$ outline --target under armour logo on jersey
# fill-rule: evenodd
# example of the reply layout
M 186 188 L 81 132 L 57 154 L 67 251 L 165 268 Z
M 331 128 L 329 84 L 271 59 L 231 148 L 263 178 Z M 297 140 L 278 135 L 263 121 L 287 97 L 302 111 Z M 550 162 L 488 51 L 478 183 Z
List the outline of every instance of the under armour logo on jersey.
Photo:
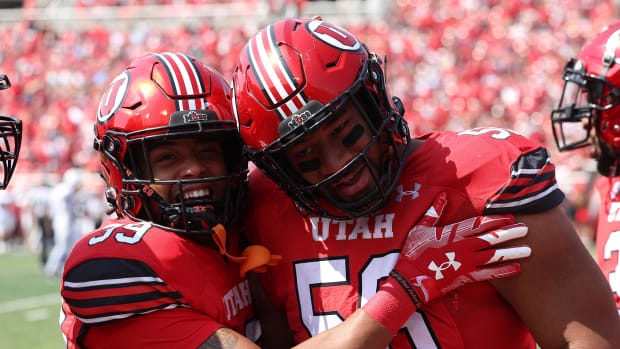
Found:
M 441 272 L 451 267 L 453 267 L 455 271 L 459 269 L 462 264 L 454 259 L 456 254 L 453 252 L 444 253 L 448 259 L 448 261 L 442 263 L 438 266 L 434 261 L 431 261 L 428 267 L 428 269 L 435 272 L 435 279 L 438 280 L 442 279 L 445 276 Z
M 403 185 L 400 185 L 396 187 L 396 192 L 394 200 L 397 202 L 401 202 L 404 195 L 405 196 L 411 196 L 411 200 L 415 199 L 420 196 L 419 195 L 418 191 L 421 187 L 421 184 L 415 182 L 414 186 L 414 190 L 404 191 L 403 190 Z

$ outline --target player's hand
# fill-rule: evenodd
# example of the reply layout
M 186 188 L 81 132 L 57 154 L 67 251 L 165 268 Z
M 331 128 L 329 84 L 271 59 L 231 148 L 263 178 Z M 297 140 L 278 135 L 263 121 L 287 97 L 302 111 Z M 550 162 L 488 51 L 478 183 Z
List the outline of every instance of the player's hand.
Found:
M 496 279 L 514 275 L 520 272 L 520 265 L 514 261 L 528 257 L 532 250 L 526 245 L 502 247 L 503 243 L 526 236 L 528 229 L 523 223 L 514 224 L 514 216 L 507 215 L 478 216 L 445 226 L 435 227 L 441 216 L 447 203 L 447 194 L 441 193 L 435 199 L 423 218 L 410 231 L 397 262 L 387 281 L 391 283 L 395 281 L 407 291 L 417 308 L 463 285 L 475 282 Z

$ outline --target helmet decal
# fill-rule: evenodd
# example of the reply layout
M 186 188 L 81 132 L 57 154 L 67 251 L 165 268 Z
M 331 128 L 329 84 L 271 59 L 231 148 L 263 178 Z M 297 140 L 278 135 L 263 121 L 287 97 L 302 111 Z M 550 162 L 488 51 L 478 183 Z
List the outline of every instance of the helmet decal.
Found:
M 288 117 L 280 123 L 278 128 L 278 132 L 282 137 L 292 130 L 293 130 L 305 122 L 310 119 L 325 106 L 320 102 L 315 100 L 311 100 L 311 101 Z
M 357 51 L 361 49 L 361 44 L 354 36 L 344 29 L 335 25 L 316 19 L 315 20 L 311 20 L 306 23 L 307 30 L 315 36 L 316 38 L 329 45 L 344 51 Z
M 201 76 L 197 73 L 197 69 L 194 63 L 186 54 L 165 52 L 161 54 L 154 54 L 163 65 L 167 73 L 175 95 L 203 95 L 206 90 L 204 82 Z M 206 109 L 204 98 L 198 98 L 196 99 L 181 99 L 176 101 L 177 110 L 187 110 Z
M 107 122 L 120 108 L 125 99 L 129 88 L 130 76 L 129 71 L 125 71 L 118 75 L 109 85 L 107 89 L 104 93 L 99 104 L 97 115 L 97 120 L 102 124 Z
M 308 100 L 303 93 L 295 94 L 299 87 L 288 65 L 281 52 L 276 39 L 274 29 L 274 25 L 270 25 L 250 40 L 246 46 L 246 53 L 249 58 L 251 69 L 265 96 L 271 105 L 277 105 L 288 99 L 285 104 L 279 105 L 275 110 L 280 120 L 293 113 L 306 104 Z
M 612 33 L 608 39 L 605 45 L 605 50 L 603 56 L 604 65 L 607 60 L 609 65 L 614 62 L 616 58 L 616 51 L 619 47 L 620 43 L 620 29 Z

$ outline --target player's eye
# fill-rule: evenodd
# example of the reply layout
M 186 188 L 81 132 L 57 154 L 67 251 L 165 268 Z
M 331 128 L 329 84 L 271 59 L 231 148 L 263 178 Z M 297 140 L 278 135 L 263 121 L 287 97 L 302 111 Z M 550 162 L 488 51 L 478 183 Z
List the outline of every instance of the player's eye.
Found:
M 211 146 L 205 146 L 201 148 L 200 149 L 200 153 L 204 155 L 210 156 L 214 155 L 218 153 L 218 149 L 215 148 L 217 147 Z
M 165 163 L 173 161 L 177 158 L 176 154 L 173 152 L 162 149 L 161 150 L 152 152 L 151 156 L 150 156 L 152 163 L 156 165 L 158 164 Z
M 306 147 L 302 149 L 297 151 L 296 155 L 300 158 L 312 153 L 313 151 L 313 147 Z
M 303 173 L 306 173 L 315 171 L 319 169 L 321 165 L 320 159 L 318 158 L 314 158 L 309 160 L 299 162 L 298 165 L 299 171 Z
M 330 132 L 330 135 L 333 136 L 337 135 L 342 132 L 349 123 L 349 120 L 346 120 L 338 125 L 337 127 Z

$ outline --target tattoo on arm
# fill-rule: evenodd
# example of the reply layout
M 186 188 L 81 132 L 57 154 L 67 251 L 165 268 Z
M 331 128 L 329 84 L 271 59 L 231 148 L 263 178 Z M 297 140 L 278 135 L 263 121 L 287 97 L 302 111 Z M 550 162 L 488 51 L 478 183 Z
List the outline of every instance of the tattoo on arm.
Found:
M 234 348 L 238 340 L 238 334 L 234 331 L 228 328 L 220 328 L 214 333 L 204 342 L 196 349 L 225 349 Z

